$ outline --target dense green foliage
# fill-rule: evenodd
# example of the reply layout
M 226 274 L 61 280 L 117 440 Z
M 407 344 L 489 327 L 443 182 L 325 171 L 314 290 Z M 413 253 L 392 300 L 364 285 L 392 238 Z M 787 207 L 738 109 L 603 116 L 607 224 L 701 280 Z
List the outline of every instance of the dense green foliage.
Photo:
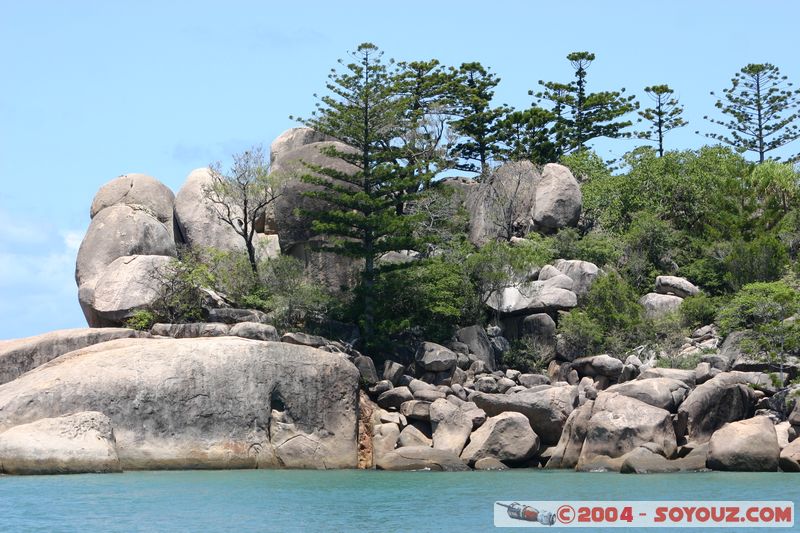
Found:
M 662 354 L 661 365 L 690 366 L 694 361 L 674 357 L 691 329 L 716 321 L 724 333 L 748 328 L 752 350 L 777 360 L 796 348 L 797 327 L 791 317 L 800 310 L 796 278 L 800 240 L 800 175 L 793 166 L 768 160 L 765 154 L 797 138 L 797 95 L 773 65 L 749 65 L 742 69 L 718 106 L 728 122 L 718 121 L 731 135 L 710 135 L 724 144 L 692 150 L 666 150 L 664 137 L 670 130 L 686 125 L 674 90 L 664 84 L 644 88 L 654 105 L 638 113 L 648 128 L 635 136 L 656 145 L 635 148 L 612 166 L 591 150 L 593 139 L 632 137 L 630 116 L 640 105 L 622 90 L 591 92 L 587 70 L 596 57 L 587 51 L 567 55 L 575 76 L 570 82 L 542 82 L 534 104 L 522 110 L 499 104 L 493 98 L 501 78 L 477 61 L 450 68 L 436 60 L 386 62 L 375 45 L 364 43 L 331 75 L 315 112 L 302 123 L 349 146 L 350 150 L 325 149 L 325 155 L 345 161 L 354 173 L 309 164 L 303 180 L 316 186 L 309 194 L 330 206 L 312 213 L 314 231 L 326 237 L 326 250 L 358 259 L 364 266 L 358 286 L 334 299 L 304 271 L 303 265 L 288 257 L 257 263 L 254 255 L 186 250 L 161 273 L 166 287 L 156 307 L 133 316 L 130 325 L 145 329 L 155 320 L 202 321 L 206 298 L 221 297 L 234 305 L 264 310 L 280 329 L 296 329 L 330 318 L 360 324 L 369 351 L 377 356 L 410 339 L 447 342 L 457 327 L 501 321 L 486 305 L 491 293 L 535 279 L 540 268 L 560 258 L 587 260 L 604 269 L 573 311 L 555 314 L 559 347 L 569 358 L 606 352 L 620 357 L 640 346 Z M 469 241 L 468 185 L 446 187 L 440 179 L 465 170 L 484 183 L 500 164 L 519 161 L 566 164 L 581 184 L 583 211 L 577 226 L 545 235 L 511 232 L 478 248 Z M 658 275 L 682 275 L 701 288 L 701 294 L 685 299 L 678 312 L 655 320 L 645 317 L 638 298 L 653 290 Z M 554 344 L 525 335 L 503 355 L 503 363 L 525 370 L 542 370 L 554 355 Z M 401 252 L 412 259 L 401 263 L 386 261 L 386 252 Z M 761 164 L 750 163 L 741 153 L 756 150 Z

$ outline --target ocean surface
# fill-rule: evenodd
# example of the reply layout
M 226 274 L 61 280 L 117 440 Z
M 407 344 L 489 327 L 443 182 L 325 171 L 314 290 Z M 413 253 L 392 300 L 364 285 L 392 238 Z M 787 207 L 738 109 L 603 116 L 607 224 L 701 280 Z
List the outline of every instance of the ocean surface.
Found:
M 495 500 L 790 500 L 800 509 L 800 475 L 784 473 L 701 473 L 634 475 L 527 470 L 451 473 L 427 472 L 335 471 L 202 471 L 134 472 L 121 474 L 17 477 L 0 475 L 0 531 L 104 531 L 162 531 L 389 532 L 444 532 L 496 531 L 492 523 Z M 717 528 L 698 531 L 724 531 Z M 740 527 L 730 531 L 747 531 Z M 652 532 L 669 529 L 647 529 Z

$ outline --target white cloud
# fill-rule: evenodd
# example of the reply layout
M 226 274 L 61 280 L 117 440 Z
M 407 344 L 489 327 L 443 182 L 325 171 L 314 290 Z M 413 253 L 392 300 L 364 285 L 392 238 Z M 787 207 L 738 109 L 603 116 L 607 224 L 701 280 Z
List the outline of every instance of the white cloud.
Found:
M 84 232 L 70 229 L 54 231 L 35 221 L 15 219 L 12 228 L 7 227 L 0 231 L 0 339 L 17 337 L 44 332 L 55 328 L 82 326 L 82 318 L 77 302 L 77 290 L 74 279 L 75 260 Z M 12 217 L 0 210 L 0 225 Z
M 43 225 L 30 221 L 22 220 L 0 209 L 0 247 L 7 243 L 10 244 L 39 244 L 48 241 L 48 234 Z

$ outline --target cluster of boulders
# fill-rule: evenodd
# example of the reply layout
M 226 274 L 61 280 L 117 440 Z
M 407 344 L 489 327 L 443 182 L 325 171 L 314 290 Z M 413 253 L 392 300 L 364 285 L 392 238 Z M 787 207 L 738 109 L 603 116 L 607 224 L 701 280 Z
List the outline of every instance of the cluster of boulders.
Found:
M 387 360 L 379 373 L 372 359 L 343 342 L 305 333 L 278 333 L 257 310 L 219 310 L 218 322 L 199 324 L 156 324 L 148 334 L 120 328 L 69 330 L 0 344 L 0 473 L 40 473 L 172 468 L 352 468 L 457 470 L 535 467 L 644 473 L 699 470 L 800 471 L 800 386 L 785 387 L 768 373 L 723 369 L 725 346 L 707 351 L 695 369 L 661 368 L 632 354 L 623 361 L 604 354 L 551 363 L 547 375 L 496 368 L 493 342 L 501 336 L 477 326 L 459 330 L 448 346 L 421 342 L 410 365 Z M 708 342 L 713 326 L 695 331 L 695 343 Z
M 642 296 L 639 302 L 645 309 L 645 316 L 649 318 L 656 318 L 661 317 L 677 310 L 680 306 L 685 298 L 700 294 L 700 289 L 683 277 L 666 276 L 657 276 L 655 284 L 655 291 Z
M 507 339 L 514 340 L 525 335 L 538 338 L 544 341 L 550 340 L 554 341 L 556 323 L 554 319 L 562 311 L 567 311 L 578 306 L 579 299 L 585 296 L 600 272 L 597 266 L 587 261 L 559 259 L 550 265 L 535 269 L 526 275 L 524 279 L 489 294 L 487 298 L 487 306 L 499 315 L 499 322 Z
M 716 354 L 709 341 L 719 342 L 713 325 L 695 330 L 689 343 L 692 349 L 704 344 L 706 359 L 690 370 L 656 367 L 652 359 L 644 363 L 633 353 L 624 361 L 602 354 L 566 362 L 552 361 L 547 375 L 495 370 L 473 354 L 466 355 L 433 343 L 422 343 L 411 366 L 387 360 L 380 377 L 370 359 L 363 356 L 357 366 L 375 404 L 370 410 L 374 466 L 386 470 L 425 469 L 439 470 L 498 469 L 513 467 L 569 468 L 584 471 L 613 471 L 632 473 L 714 470 L 755 471 L 800 471 L 800 440 L 794 440 L 800 430 L 800 388 L 775 385 L 772 374 L 722 369 L 712 366 Z M 484 333 L 482 343 L 472 342 L 481 353 L 480 344 L 491 344 Z M 464 343 L 454 339 L 450 346 L 464 349 Z
M 207 192 L 214 178 L 209 168 L 192 171 L 177 196 L 155 179 L 141 174 L 125 174 L 100 188 L 90 210 L 92 220 L 78 254 L 76 273 L 81 305 L 92 328 L 60 331 L 31 338 L 0 342 L 0 473 L 114 472 L 135 469 L 188 468 L 376 468 L 390 470 L 491 470 L 525 466 L 643 473 L 712 469 L 719 470 L 800 471 L 800 386 L 785 386 L 800 373 L 800 360 L 788 357 L 777 380 L 771 365 L 743 349 L 746 332 L 735 332 L 722 339 L 713 324 L 694 330 L 674 357 L 684 369 L 658 367 L 665 358 L 642 347 L 621 359 L 605 354 L 578 356 L 565 348 L 555 330 L 559 313 L 575 308 L 602 272 L 591 262 L 562 259 L 526 273 L 507 287 L 484 295 L 497 320 L 494 325 L 461 328 L 446 345 L 411 341 L 377 369 L 374 359 L 352 348 L 357 335 L 341 324 L 342 335 L 279 332 L 262 311 L 232 308 L 221 295 L 208 291 L 204 323 L 156 324 L 146 333 L 118 327 L 138 310 L 149 308 L 160 293 L 160 272 L 177 254 L 179 245 L 241 252 L 245 243 L 232 227 L 217 218 Z M 280 178 L 281 194 L 256 226 L 259 258 L 290 253 L 332 288 L 353 287 L 360 264 L 322 251 L 323 238 L 314 234 L 306 212 L 322 207 L 309 191 L 315 186 L 299 178 L 317 164 L 346 173 L 355 169 L 325 150 L 349 151 L 348 147 L 304 127 L 285 131 L 271 146 L 271 168 Z M 460 201 L 470 212 L 470 240 L 479 245 L 501 236 L 523 246 L 522 236 L 532 231 L 546 233 L 577 224 L 581 209 L 580 186 L 567 168 L 550 164 L 540 170 L 528 163 L 509 163 L 480 183 L 454 179 L 444 183 L 464 193 Z M 654 291 L 639 300 L 649 318 L 664 317 L 700 290 L 683 277 L 658 276 Z M 525 373 L 496 364 L 520 337 L 534 343 L 549 363 L 544 373 Z M 386 262 L 413 262 L 416 253 L 404 250 L 380 258 Z

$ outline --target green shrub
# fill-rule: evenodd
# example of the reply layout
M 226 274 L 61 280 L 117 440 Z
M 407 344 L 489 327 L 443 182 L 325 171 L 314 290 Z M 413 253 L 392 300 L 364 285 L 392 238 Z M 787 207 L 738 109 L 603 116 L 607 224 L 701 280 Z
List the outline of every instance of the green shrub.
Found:
M 205 295 L 202 289 L 214 286 L 214 278 L 207 264 L 203 262 L 200 253 L 183 247 L 179 252 L 179 258 L 174 259 L 155 272 L 155 280 L 159 287 L 159 293 L 150 311 L 161 321 L 172 323 L 196 322 L 204 319 L 203 303 Z
M 276 258 L 260 262 L 258 266 L 259 272 L 258 282 L 242 300 L 249 306 L 261 309 L 269 313 L 274 325 L 281 329 L 303 329 L 310 318 L 318 320 L 327 315 L 335 304 L 332 297 L 321 284 L 312 279 L 305 271 L 302 262 L 290 256 L 280 256 Z
M 149 331 L 152 326 L 157 322 L 157 317 L 151 310 L 137 310 L 131 317 L 126 320 L 125 327 L 126 327 L 140 331 Z
M 392 337 L 416 328 L 427 341 L 443 342 L 449 339 L 457 325 L 476 321 L 477 299 L 464 264 L 448 261 L 443 258 L 437 257 L 387 269 L 378 274 L 374 284 L 375 318 L 375 332 L 379 343 L 387 344 Z
M 768 324 L 781 322 L 787 318 L 797 313 L 800 307 L 800 298 L 797 291 L 782 281 L 775 282 L 759 282 L 746 285 L 719 311 L 717 319 L 722 334 L 726 335 L 734 331 L 746 329 L 755 329 Z
M 750 242 L 739 240 L 733 243 L 732 249 L 725 262 L 727 272 L 726 279 L 733 290 L 737 290 L 749 283 L 774 281 L 780 279 L 784 272 L 789 260 L 788 252 L 785 245 L 772 235 L 763 235 Z
M 685 326 L 691 328 L 696 328 L 713 323 L 719 310 L 719 304 L 718 300 L 702 293 L 697 295 L 686 298 L 680 306 L 679 311 L 681 318 L 681 323 Z
M 592 231 L 581 237 L 578 231 L 573 228 L 566 228 L 561 230 L 552 237 L 554 252 L 556 257 L 566 259 L 578 259 L 591 262 L 600 267 L 610 264 L 616 264 L 622 255 L 622 243 L 615 237 L 610 234 L 600 231 Z
M 525 373 L 543 373 L 554 356 L 555 352 L 553 345 L 531 337 L 523 337 L 523 338 L 513 342 L 510 350 L 504 353 L 502 359 L 502 363 L 505 367 L 515 369 Z
M 573 310 L 568 313 L 562 314 L 559 318 L 558 331 L 562 337 L 563 349 L 566 355 L 574 358 L 597 354 L 601 351 L 604 344 L 604 332 L 601 326 L 585 312 L 577 310 Z

